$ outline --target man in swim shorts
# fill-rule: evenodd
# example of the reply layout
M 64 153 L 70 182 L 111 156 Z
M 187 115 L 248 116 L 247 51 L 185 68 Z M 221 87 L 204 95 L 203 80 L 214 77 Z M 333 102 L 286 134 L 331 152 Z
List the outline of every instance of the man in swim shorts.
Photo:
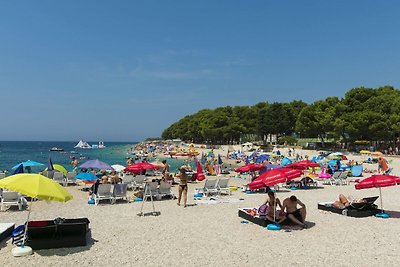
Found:
M 305 228 L 308 226 L 305 224 L 306 212 L 306 206 L 299 200 L 298 200 L 296 196 L 292 195 L 290 198 L 286 198 L 283 202 L 283 211 L 286 212 L 286 217 L 294 223 L 303 227 Z M 299 204 L 301 207 L 299 210 L 297 207 Z

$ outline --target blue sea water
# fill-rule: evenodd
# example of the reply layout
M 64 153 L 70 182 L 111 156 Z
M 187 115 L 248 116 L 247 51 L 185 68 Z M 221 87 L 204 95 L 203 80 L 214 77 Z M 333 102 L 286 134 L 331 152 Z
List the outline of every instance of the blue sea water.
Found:
M 51 158 L 53 164 L 59 164 L 64 166 L 68 171 L 72 170 L 71 159 L 73 156 L 77 158 L 81 164 L 90 159 L 98 159 L 111 165 L 118 164 L 126 166 L 127 157 L 130 157 L 129 151 L 134 143 L 118 142 L 105 142 L 106 148 L 100 149 L 78 149 L 73 147 L 78 143 L 76 142 L 42 141 L 0 141 L 0 171 L 7 170 L 11 172 L 13 166 L 17 165 L 18 163 L 30 160 L 36 161 L 45 164 L 47 167 L 48 159 Z M 194 167 L 193 162 L 186 162 L 183 160 L 179 160 L 160 157 L 158 160 L 166 159 L 170 167 L 170 171 L 175 172 L 182 164 L 188 164 Z M 51 147 L 56 147 L 64 149 L 64 152 L 49 151 Z M 37 172 L 43 170 L 43 168 L 32 168 L 32 172 Z M 90 144 L 96 144 L 99 142 L 87 142 Z M 76 154 L 69 153 L 72 151 L 78 152 Z M 157 159 L 155 158 L 149 160 L 152 161 Z
M 102 149 L 80 149 L 74 148 L 77 142 L 61 142 L 27 141 L 0 141 L 0 171 L 5 170 L 11 171 L 12 166 L 24 161 L 31 160 L 45 164 L 47 166 L 48 159 L 51 158 L 53 164 L 61 164 L 68 170 L 72 169 L 70 157 L 75 156 L 82 163 L 89 159 L 97 159 L 109 163 L 110 165 L 117 164 L 125 165 L 126 159 L 129 155 L 128 152 L 133 143 L 105 142 L 106 148 Z M 64 152 L 49 151 L 51 147 L 56 147 L 64 149 Z M 90 144 L 96 144 L 99 142 L 87 142 Z M 72 154 L 71 151 L 77 152 L 79 154 Z M 82 160 L 78 158 L 82 156 Z M 42 170 L 39 167 L 38 170 Z

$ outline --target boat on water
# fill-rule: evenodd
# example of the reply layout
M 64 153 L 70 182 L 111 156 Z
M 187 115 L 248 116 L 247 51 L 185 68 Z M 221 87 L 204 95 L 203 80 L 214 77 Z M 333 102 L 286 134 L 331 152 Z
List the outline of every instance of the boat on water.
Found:
M 86 141 L 80 140 L 76 146 L 74 146 L 74 148 L 89 149 L 90 149 L 93 147 L 89 145 Z
M 105 146 L 103 141 L 101 141 L 97 144 L 99 145 L 92 145 L 92 148 L 97 149 L 97 148 L 100 149 L 106 148 L 106 146 Z
M 56 147 L 53 147 L 48 150 L 50 151 L 58 151 L 59 152 L 64 151 L 64 149 Z

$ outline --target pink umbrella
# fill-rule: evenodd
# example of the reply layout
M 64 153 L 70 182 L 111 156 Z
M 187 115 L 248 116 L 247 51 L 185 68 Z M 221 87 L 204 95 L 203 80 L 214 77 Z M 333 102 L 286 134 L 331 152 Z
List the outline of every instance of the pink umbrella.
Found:
M 381 189 L 383 187 L 394 186 L 400 184 L 400 177 L 396 176 L 388 175 L 374 175 L 372 176 L 364 179 L 355 185 L 355 188 L 358 190 L 372 188 L 379 188 L 380 194 L 382 215 L 379 216 L 382 217 L 387 218 L 390 216 L 386 214 L 385 214 L 383 209 L 383 205 Z

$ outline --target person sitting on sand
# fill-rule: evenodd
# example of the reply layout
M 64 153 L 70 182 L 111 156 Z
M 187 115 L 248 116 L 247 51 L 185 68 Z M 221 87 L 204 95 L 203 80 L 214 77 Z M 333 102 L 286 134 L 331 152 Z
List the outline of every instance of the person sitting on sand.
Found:
M 292 195 L 290 198 L 286 198 L 283 202 L 283 211 L 286 212 L 286 217 L 296 224 L 302 226 L 305 228 L 308 226 L 305 224 L 306 212 L 306 207 L 296 196 Z M 299 210 L 296 205 L 300 205 L 301 207 Z
M 188 181 L 188 177 L 186 173 L 186 168 L 183 166 L 181 166 L 179 170 L 180 172 L 174 176 L 181 180 L 180 181 L 179 184 L 178 201 L 177 205 L 180 206 L 180 204 L 182 196 L 183 194 L 183 203 L 185 208 L 187 205 L 187 195 L 188 187 L 187 183 Z
M 347 198 L 342 194 L 339 195 L 339 200 L 336 201 L 332 204 L 334 207 L 342 209 L 347 207 L 351 205 L 353 203 L 365 203 L 367 202 L 364 198 L 358 199 L 353 198 L 352 196 L 348 196 Z
M 287 218 L 284 215 L 283 211 L 283 207 L 279 199 L 280 198 L 276 198 L 275 192 L 271 190 L 271 191 L 268 192 L 268 198 L 264 204 L 260 206 L 259 211 L 259 215 L 261 219 L 266 219 L 270 221 L 275 222 L 281 223 Z M 276 211 L 276 209 L 279 205 L 281 212 L 278 214 Z M 275 220 L 279 218 L 279 221 Z

